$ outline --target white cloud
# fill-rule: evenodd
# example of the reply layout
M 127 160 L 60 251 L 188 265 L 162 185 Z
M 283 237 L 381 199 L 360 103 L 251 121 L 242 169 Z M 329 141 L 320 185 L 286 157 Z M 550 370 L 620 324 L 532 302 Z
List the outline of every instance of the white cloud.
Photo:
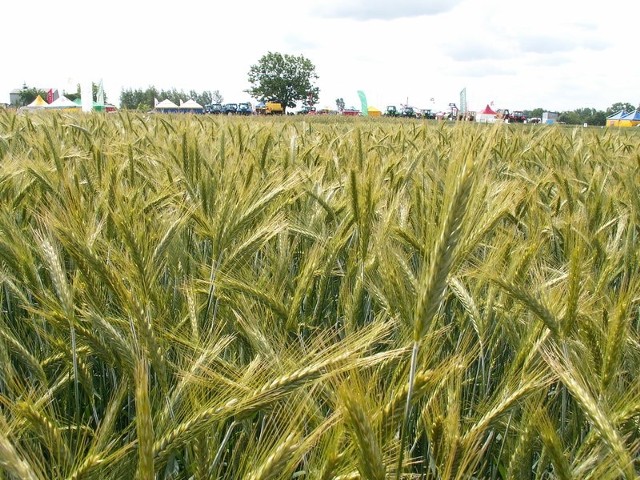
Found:
M 496 40 L 490 42 L 485 39 L 471 39 L 464 41 L 454 41 L 443 46 L 442 50 L 454 60 L 464 62 L 468 61 L 487 60 L 507 60 L 514 57 L 515 53 L 509 43 Z
M 396 0 L 392 1 L 384 0 L 327 0 L 316 7 L 314 11 L 321 16 L 331 18 L 344 18 L 356 20 L 391 20 L 401 18 L 437 15 L 451 10 L 462 0 Z

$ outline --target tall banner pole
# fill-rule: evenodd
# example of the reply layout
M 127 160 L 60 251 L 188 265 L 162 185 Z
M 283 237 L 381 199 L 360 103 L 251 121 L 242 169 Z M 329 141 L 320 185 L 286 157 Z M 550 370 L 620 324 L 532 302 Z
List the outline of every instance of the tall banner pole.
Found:
M 96 104 L 101 107 L 104 107 L 105 100 L 104 99 L 104 92 L 103 83 L 102 79 L 101 79 L 98 86 L 97 96 L 96 100 Z
M 86 113 L 93 111 L 93 99 L 92 82 L 88 79 L 84 79 L 81 84 L 81 101 L 82 111 Z
M 467 112 L 467 105 L 466 86 L 460 93 L 460 113 L 464 116 Z
M 364 116 L 368 116 L 368 108 L 367 101 L 365 93 L 361 90 L 357 92 L 361 102 L 361 115 Z

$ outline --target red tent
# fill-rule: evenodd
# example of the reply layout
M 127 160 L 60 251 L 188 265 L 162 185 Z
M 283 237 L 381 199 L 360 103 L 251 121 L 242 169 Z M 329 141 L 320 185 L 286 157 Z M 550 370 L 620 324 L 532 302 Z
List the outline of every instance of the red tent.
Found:
M 477 122 L 486 123 L 491 123 L 495 121 L 497 112 L 493 111 L 488 104 L 483 111 L 477 112 L 476 119 Z
M 489 104 L 487 104 L 484 110 L 478 113 L 482 114 L 491 115 L 496 115 L 497 113 L 490 108 Z

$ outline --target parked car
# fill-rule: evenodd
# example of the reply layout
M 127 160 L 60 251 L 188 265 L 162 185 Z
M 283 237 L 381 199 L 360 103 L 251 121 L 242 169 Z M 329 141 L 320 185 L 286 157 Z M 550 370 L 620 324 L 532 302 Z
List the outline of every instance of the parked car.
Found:
M 238 104 L 236 113 L 239 115 L 249 115 L 253 114 L 253 109 L 251 103 L 247 102 L 243 102 Z
M 237 113 L 238 109 L 238 105 L 235 103 L 228 103 L 224 105 L 223 106 L 223 114 L 231 115 L 235 115 Z
M 222 114 L 223 112 L 223 105 L 219 103 L 215 103 L 211 104 L 205 105 L 205 113 L 214 114 Z

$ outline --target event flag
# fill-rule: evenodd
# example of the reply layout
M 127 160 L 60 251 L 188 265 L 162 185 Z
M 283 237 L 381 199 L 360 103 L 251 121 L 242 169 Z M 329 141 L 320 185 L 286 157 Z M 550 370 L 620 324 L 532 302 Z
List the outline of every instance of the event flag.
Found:
M 87 113 L 92 112 L 93 108 L 93 89 L 92 82 L 88 79 L 84 79 L 80 86 L 81 100 L 81 107 L 83 112 Z
M 102 78 L 99 83 L 98 88 L 96 100 L 96 104 L 99 106 L 104 106 L 105 102 L 104 98 L 104 94 L 103 83 Z
M 361 102 L 361 115 L 364 116 L 368 116 L 368 109 L 367 100 L 365 94 L 362 90 L 360 90 L 357 92 Z
M 54 101 L 53 94 L 53 90 L 52 88 L 48 90 L 47 95 L 47 103 L 49 104 L 53 102 Z
M 467 113 L 467 103 L 466 86 L 460 93 L 460 113 L 464 115 L 465 114 Z

